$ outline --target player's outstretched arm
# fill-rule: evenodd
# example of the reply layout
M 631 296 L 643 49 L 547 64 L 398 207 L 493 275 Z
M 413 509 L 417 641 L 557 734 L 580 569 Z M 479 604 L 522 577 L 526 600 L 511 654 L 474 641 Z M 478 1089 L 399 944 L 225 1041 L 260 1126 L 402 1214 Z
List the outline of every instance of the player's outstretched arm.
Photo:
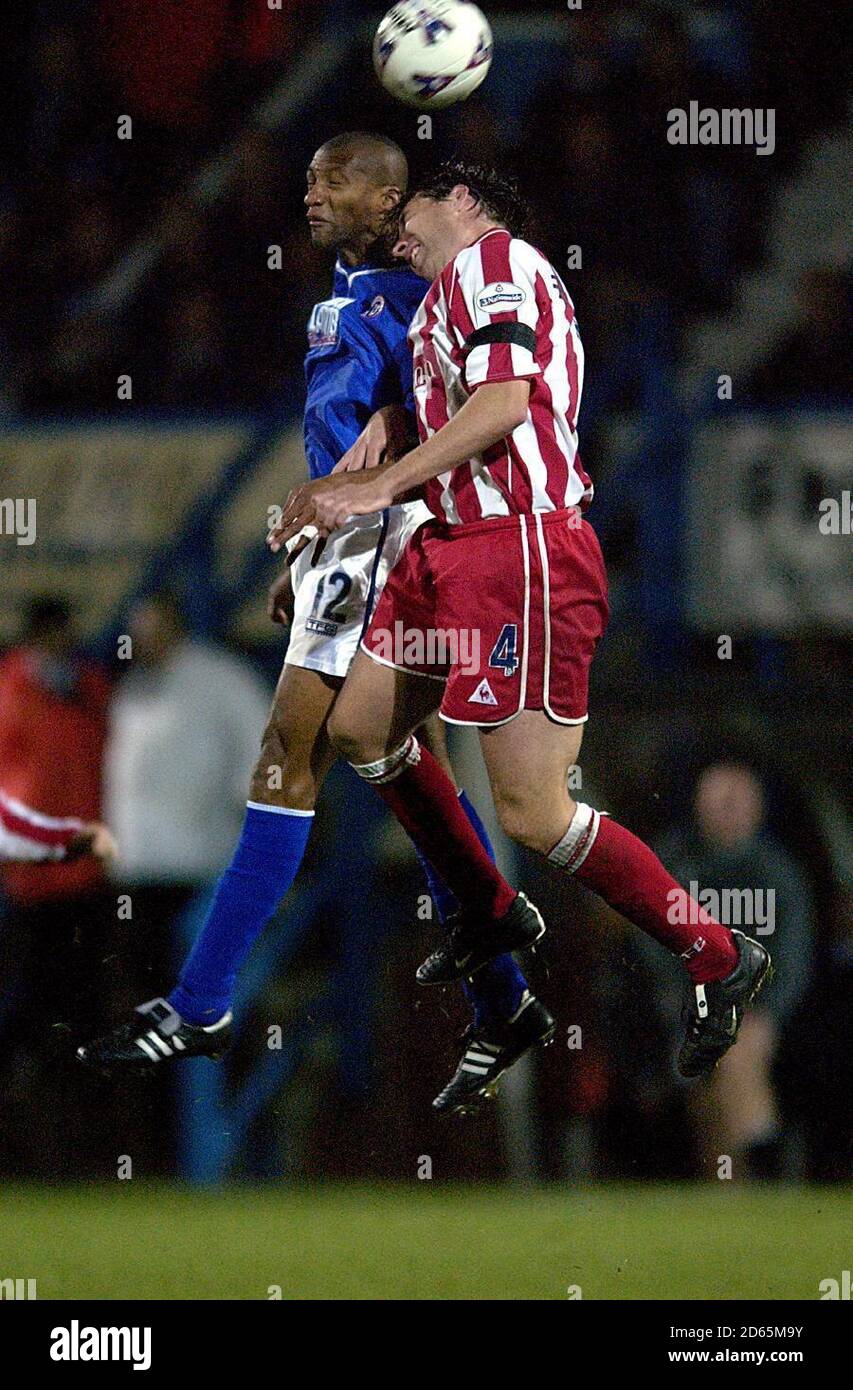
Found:
M 509 381 L 483 384 L 446 425 L 408 454 L 382 469 L 384 482 L 394 500 L 413 489 L 478 455 L 509 435 L 527 419 L 530 383 L 527 379 L 514 379 Z
M 328 476 L 309 483 L 291 492 L 283 506 L 280 519 L 267 535 L 267 543 L 275 554 L 284 547 L 287 551 L 287 562 L 290 566 L 305 547 L 319 537 L 324 538 L 346 523 L 350 516 L 365 515 L 384 510 L 393 501 L 382 481 L 389 465 L 385 464 L 369 470 Z
M 301 534 L 303 540 L 289 552 L 291 562 L 303 547 L 318 536 L 327 536 L 353 516 L 380 511 L 427 481 L 449 471 L 506 437 L 527 418 L 530 385 L 526 379 L 484 384 L 440 431 L 401 458 L 366 471 L 334 475 L 315 480 L 290 494 L 278 522 L 268 535 L 268 544 L 275 553 Z

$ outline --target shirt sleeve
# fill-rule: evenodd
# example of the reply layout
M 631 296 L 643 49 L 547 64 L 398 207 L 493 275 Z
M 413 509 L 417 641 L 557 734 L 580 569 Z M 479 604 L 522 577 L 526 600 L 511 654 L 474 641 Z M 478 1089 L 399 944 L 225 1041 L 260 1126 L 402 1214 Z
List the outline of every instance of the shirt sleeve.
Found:
M 82 822 L 75 818 L 58 819 L 40 814 L 16 800 L 0 793 L 0 862 L 34 862 L 64 860 L 69 846 L 82 829 Z
M 528 243 L 499 235 L 483 239 L 458 257 L 448 299 L 448 319 L 452 334 L 463 353 L 465 385 L 473 392 L 480 385 L 535 377 L 543 372 L 542 363 L 555 313 L 548 265 Z

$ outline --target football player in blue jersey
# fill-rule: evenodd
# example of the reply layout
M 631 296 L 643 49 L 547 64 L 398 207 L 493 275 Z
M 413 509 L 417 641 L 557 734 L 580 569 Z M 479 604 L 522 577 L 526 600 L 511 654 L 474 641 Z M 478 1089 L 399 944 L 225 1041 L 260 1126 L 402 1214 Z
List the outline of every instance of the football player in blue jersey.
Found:
M 237 974 L 251 947 L 292 884 L 304 855 L 320 785 L 336 756 L 327 734 L 327 721 L 385 581 L 411 532 L 429 515 L 422 503 L 392 506 L 380 515 L 357 518 L 337 531 L 317 556 L 309 545 L 271 588 L 268 611 L 275 622 L 290 623 L 290 640 L 251 787 L 242 836 L 216 890 L 209 912 L 171 995 L 139 1005 L 128 1023 L 77 1050 L 80 1061 L 104 1071 L 157 1066 L 192 1055 L 221 1056 L 231 1042 L 233 997 Z M 428 286 L 407 266 L 393 260 L 383 230 L 406 189 L 408 167 L 402 149 L 384 137 L 358 132 L 335 136 L 317 151 L 308 169 L 305 205 L 313 245 L 336 254 L 332 294 L 311 311 L 306 364 L 305 452 L 311 478 L 329 474 L 349 450 L 382 448 L 389 458 L 404 451 L 416 436 L 408 329 Z M 474 1011 L 457 1072 L 433 1104 L 441 1114 L 474 1108 L 494 1079 L 528 1049 L 551 1039 L 555 1021 L 533 993 L 510 955 L 497 958 L 464 985 Z M 422 857 L 430 890 L 442 922 L 453 916 L 456 901 Z M 450 771 L 441 727 L 435 719 L 422 739 Z M 460 797 L 471 822 L 491 854 L 485 829 L 462 791 Z M 479 1036 L 489 1038 L 489 1068 L 473 1062 Z

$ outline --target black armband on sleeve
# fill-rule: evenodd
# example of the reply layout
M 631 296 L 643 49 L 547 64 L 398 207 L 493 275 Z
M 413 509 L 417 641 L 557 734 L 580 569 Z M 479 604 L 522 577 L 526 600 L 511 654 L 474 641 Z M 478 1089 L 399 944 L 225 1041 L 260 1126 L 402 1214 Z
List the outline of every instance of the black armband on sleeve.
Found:
M 518 346 L 534 353 L 536 344 L 536 337 L 534 329 L 527 324 L 506 322 L 482 327 L 474 331 L 465 341 L 465 352 L 467 353 L 478 346 L 495 343 L 506 343 Z

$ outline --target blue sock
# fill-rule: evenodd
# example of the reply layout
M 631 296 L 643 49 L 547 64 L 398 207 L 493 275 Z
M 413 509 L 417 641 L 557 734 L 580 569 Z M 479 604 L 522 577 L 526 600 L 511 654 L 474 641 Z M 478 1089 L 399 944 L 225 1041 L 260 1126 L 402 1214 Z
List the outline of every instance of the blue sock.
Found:
M 494 1021 L 507 1019 L 517 1011 L 528 984 L 511 954 L 505 954 L 496 958 L 476 973 L 472 980 L 463 980 L 463 990 L 474 1010 L 475 1025 L 479 1027 Z M 443 924 L 458 907 L 457 899 L 444 883 L 428 860 L 417 849 L 418 857 L 440 920 Z M 479 839 L 493 861 L 495 856 L 487 831 L 466 793 L 461 791 L 460 802 Z
M 294 881 L 303 857 L 315 813 L 287 810 L 249 802 L 242 832 L 231 863 L 220 879 L 207 918 L 182 969 L 179 982 L 168 1001 L 189 1024 L 206 1025 L 217 1021 L 231 1006 L 237 974 L 254 943 Z

